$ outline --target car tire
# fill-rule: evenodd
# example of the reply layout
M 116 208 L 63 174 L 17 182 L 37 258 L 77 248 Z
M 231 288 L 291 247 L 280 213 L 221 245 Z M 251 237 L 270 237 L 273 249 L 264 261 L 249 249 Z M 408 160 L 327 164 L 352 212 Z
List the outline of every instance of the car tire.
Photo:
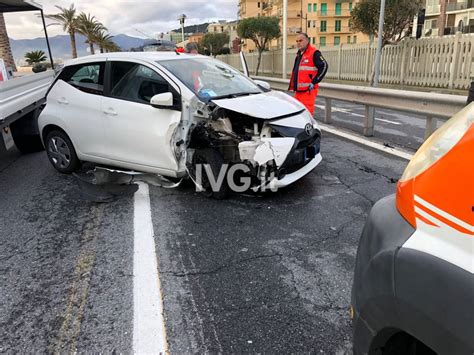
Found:
M 61 173 L 69 174 L 78 170 L 81 164 L 77 156 L 73 145 L 67 134 L 59 130 L 55 130 L 48 134 L 45 140 L 45 147 L 48 158 L 55 169 Z
M 37 152 L 44 150 L 41 140 L 39 135 L 35 135 L 33 136 L 14 136 L 13 138 L 15 145 L 19 151 L 23 154 L 27 154 Z
M 197 164 L 209 164 L 214 175 L 214 179 L 216 182 L 223 164 L 225 164 L 221 153 L 215 149 L 209 148 L 204 148 L 202 149 L 198 149 L 194 152 L 190 169 L 188 169 L 193 181 L 196 181 Z M 202 171 L 202 187 L 205 189 L 202 193 L 208 197 L 219 200 L 227 198 L 229 192 L 229 188 L 227 184 L 227 175 L 218 190 L 213 190 L 207 177 L 206 171 L 203 166 Z

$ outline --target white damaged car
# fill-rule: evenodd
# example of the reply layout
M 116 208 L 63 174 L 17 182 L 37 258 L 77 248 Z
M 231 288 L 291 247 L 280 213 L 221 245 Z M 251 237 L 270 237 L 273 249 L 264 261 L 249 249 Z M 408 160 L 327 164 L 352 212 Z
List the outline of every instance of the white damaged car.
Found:
M 321 161 L 320 148 L 321 132 L 316 122 L 301 103 L 284 93 L 270 90 L 267 83 L 254 81 L 221 61 L 204 56 L 181 54 L 170 52 L 132 52 L 102 54 L 80 58 L 67 62 L 55 79 L 47 94 L 47 103 L 39 118 L 39 127 L 49 160 L 60 173 L 75 172 L 83 162 L 175 178 L 191 177 L 202 189 L 217 197 L 226 193 L 233 181 L 222 177 L 231 171 L 238 172 L 232 179 L 249 182 L 247 187 L 255 190 L 270 186 L 278 188 L 289 185 L 313 170 Z M 221 177 L 219 187 L 212 183 Z M 239 169 L 231 169 L 238 164 Z

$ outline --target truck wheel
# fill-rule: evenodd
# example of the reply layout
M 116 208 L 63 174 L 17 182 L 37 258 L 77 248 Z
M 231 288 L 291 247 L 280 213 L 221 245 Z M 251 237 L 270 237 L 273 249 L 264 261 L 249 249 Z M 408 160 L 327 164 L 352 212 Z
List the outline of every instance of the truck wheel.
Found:
M 192 179 L 196 182 L 196 177 L 197 165 L 201 164 L 202 166 L 201 170 L 202 174 L 201 179 L 202 186 L 204 190 L 203 193 L 207 196 L 216 199 L 225 199 L 228 195 L 229 189 L 227 183 L 226 175 L 222 184 L 217 189 L 213 189 L 210 182 L 204 165 L 207 164 L 211 167 L 212 173 L 215 181 L 217 181 L 219 174 L 224 163 L 223 157 L 219 151 L 211 148 L 205 148 L 203 149 L 196 149 L 195 153 L 194 153 L 191 166 L 189 170 Z
M 69 174 L 78 170 L 80 166 L 80 162 L 77 156 L 73 145 L 70 139 L 63 131 L 56 130 L 49 133 L 46 138 L 45 143 L 46 151 L 49 159 L 55 169 L 64 174 Z
M 39 135 L 30 136 L 26 136 L 24 135 L 22 136 L 13 136 L 13 139 L 16 146 L 19 151 L 24 154 L 32 153 L 37 152 L 44 150 L 41 140 Z

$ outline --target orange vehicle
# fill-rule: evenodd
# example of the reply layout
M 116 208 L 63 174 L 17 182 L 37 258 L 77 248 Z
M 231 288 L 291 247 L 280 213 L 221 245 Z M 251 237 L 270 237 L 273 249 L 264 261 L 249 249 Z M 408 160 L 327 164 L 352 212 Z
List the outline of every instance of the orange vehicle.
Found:
M 358 248 L 352 295 L 353 340 L 355 354 L 474 354 L 474 134 L 474 103 L 471 103 L 447 122 L 426 141 L 411 160 L 397 186 L 396 196 L 392 195 L 377 202 L 372 209 L 362 235 Z

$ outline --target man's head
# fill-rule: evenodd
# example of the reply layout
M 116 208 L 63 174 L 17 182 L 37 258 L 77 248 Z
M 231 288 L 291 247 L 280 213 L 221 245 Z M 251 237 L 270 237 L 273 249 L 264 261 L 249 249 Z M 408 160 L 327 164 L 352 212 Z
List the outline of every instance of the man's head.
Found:
M 298 34 L 296 38 L 296 43 L 298 50 L 302 50 L 306 48 L 309 43 L 309 38 L 307 34 L 302 32 L 298 33 Z
M 186 53 L 194 54 L 198 54 L 198 47 L 196 43 L 194 42 L 190 42 L 186 44 Z

